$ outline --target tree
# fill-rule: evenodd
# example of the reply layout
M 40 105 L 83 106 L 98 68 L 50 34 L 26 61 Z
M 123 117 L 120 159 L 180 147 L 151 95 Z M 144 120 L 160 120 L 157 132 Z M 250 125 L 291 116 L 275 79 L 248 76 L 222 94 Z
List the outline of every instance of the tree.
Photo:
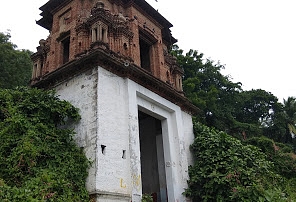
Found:
M 260 124 L 266 120 L 271 118 L 271 112 L 276 106 L 278 102 L 278 99 L 273 94 L 261 89 L 253 89 L 249 91 L 243 91 L 240 93 L 241 101 L 239 108 L 236 112 L 235 116 L 238 121 L 246 123 L 259 124 Z
M 73 139 L 73 130 L 65 128 L 63 125 L 72 121 L 77 121 L 79 118 L 78 110 L 72 106 L 69 102 L 59 100 L 53 91 L 46 91 L 22 87 L 15 90 L 9 89 L 4 89 L 0 90 L 0 137 L 1 141 L 0 148 L 0 200 L 3 201 L 62 201 L 88 201 L 88 193 L 85 187 L 85 180 L 88 174 L 87 170 L 89 163 L 81 149 L 77 147 Z
M 283 104 L 279 103 L 277 105 L 272 111 L 271 118 L 266 122 L 266 126 L 264 129 L 264 135 L 276 141 L 288 144 L 295 144 L 295 137 L 294 139 L 296 132 L 295 126 L 296 122 L 296 98 L 292 97 L 288 97 L 288 99 L 284 100 Z
M 227 107 L 232 105 L 235 101 L 236 94 L 238 94 L 241 90 L 241 84 L 231 82 L 227 76 L 223 76 L 219 71 L 225 67 L 219 63 L 215 64 L 212 60 L 203 58 L 203 54 L 193 50 L 191 50 L 183 56 L 183 51 L 176 46 L 173 47 L 172 54 L 176 56 L 179 64 L 184 70 L 184 75 L 183 88 L 186 95 L 192 102 L 204 112 L 203 118 L 203 122 L 210 126 L 214 126 L 223 130 L 224 129 L 228 128 L 229 125 L 225 119 L 226 117 L 231 116 L 232 111 L 233 107 Z M 222 107 L 223 107 L 224 112 L 221 111 Z
M 295 154 L 291 152 L 292 148 L 286 145 L 272 141 L 278 139 L 282 142 L 287 142 L 287 137 L 291 137 L 291 132 L 295 135 L 296 101 L 290 98 L 283 106 L 273 94 L 261 89 L 253 89 L 245 92 L 241 87 L 241 82 L 233 83 L 229 76 L 224 76 L 220 73 L 224 66 L 209 59 L 204 59 L 202 53 L 192 50 L 184 55 L 182 50 L 175 45 L 172 50 L 172 54 L 177 57 L 179 64 L 184 70 L 183 88 L 186 96 L 198 107 L 203 111 L 203 117 L 196 117 L 196 119 L 209 127 L 196 122 L 194 129 L 196 138 L 191 148 L 195 157 L 195 164 L 189 168 L 190 181 L 188 181 L 189 187 L 184 193 L 195 201 L 290 201 L 295 198 L 296 168 Z M 264 138 L 262 134 L 272 139 Z
M 28 50 L 16 50 L 17 46 L 9 41 L 11 37 L 9 33 L 0 33 L 0 88 L 13 88 L 17 86 L 27 86 L 29 82 L 31 75 L 32 63 L 30 58 L 31 52 Z
M 286 119 L 287 129 L 287 141 L 291 140 L 292 136 L 295 136 L 296 134 L 296 130 L 295 126 L 296 122 L 296 98 L 292 97 L 288 97 L 288 98 L 286 101 L 284 98 L 284 107 L 283 107 L 285 119 Z
M 271 93 L 261 89 L 254 89 L 247 91 L 241 91 L 237 97 L 236 105 L 232 106 L 235 108 L 233 115 L 235 117 L 236 127 L 229 134 L 235 134 L 237 128 L 242 134 L 244 139 L 255 136 L 260 136 L 264 133 L 264 129 L 270 126 L 274 119 L 273 112 L 278 111 L 281 107 L 280 103 L 278 103 L 278 99 Z
M 183 56 L 183 51 L 176 46 L 173 46 L 172 54 L 176 56 L 179 64 L 184 70 L 184 75 L 183 88 L 186 96 L 198 107 L 203 111 L 203 116 L 198 120 L 210 127 L 214 127 L 220 130 L 225 131 L 233 136 L 242 137 L 242 134 L 247 134 L 251 136 L 256 136 L 261 135 L 262 131 L 259 127 L 261 123 L 258 121 L 268 117 L 270 108 L 277 102 L 277 98 L 270 93 L 263 90 L 242 91 L 240 82 L 235 83 L 231 81 L 230 77 L 222 75 L 221 70 L 225 67 L 219 63 L 216 63 L 212 60 L 203 58 L 203 54 L 197 51 L 191 50 Z

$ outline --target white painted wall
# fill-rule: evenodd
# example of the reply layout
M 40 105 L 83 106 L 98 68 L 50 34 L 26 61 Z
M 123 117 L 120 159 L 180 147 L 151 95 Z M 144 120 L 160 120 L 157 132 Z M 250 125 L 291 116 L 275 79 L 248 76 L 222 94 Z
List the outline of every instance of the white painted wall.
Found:
M 142 193 L 141 180 L 140 150 L 138 116 L 138 109 L 162 121 L 162 127 L 164 150 L 166 168 L 166 174 L 169 202 L 174 201 L 182 202 L 186 200 L 182 193 L 187 186 L 188 172 L 188 164 L 192 162 L 192 157 L 189 151 L 189 146 L 193 141 L 193 133 L 191 116 L 183 111 L 176 105 L 170 102 L 147 89 L 128 79 L 119 77 L 100 67 L 98 67 L 81 74 L 71 79 L 56 86 L 56 90 L 62 99 L 68 100 L 76 107 L 80 109 L 81 119 L 79 123 L 74 127 L 77 133 L 76 138 L 77 144 L 85 150 L 86 156 L 94 162 L 89 172 L 89 176 L 87 180 L 87 187 L 90 192 L 99 194 L 96 200 L 105 202 L 126 201 L 140 202 Z M 104 152 L 102 152 L 102 144 L 104 147 Z M 123 159 L 123 152 L 125 155 Z
M 79 112 L 81 116 L 81 119 L 78 124 L 75 124 L 69 127 L 74 127 L 77 134 L 75 137 L 77 143 L 79 147 L 83 147 L 87 157 L 92 161 L 96 162 L 97 156 L 96 152 L 97 150 L 97 98 L 96 94 L 97 88 L 97 70 L 98 69 L 94 68 L 86 72 L 60 84 L 56 86 L 56 90 L 61 99 L 64 99 L 71 102 L 75 107 L 79 108 Z M 87 180 L 87 188 L 90 192 L 94 192 L 96 189 L 95 171 L 97 170 L 96 163 L 93 163 L 89 171 L 89 176 Z

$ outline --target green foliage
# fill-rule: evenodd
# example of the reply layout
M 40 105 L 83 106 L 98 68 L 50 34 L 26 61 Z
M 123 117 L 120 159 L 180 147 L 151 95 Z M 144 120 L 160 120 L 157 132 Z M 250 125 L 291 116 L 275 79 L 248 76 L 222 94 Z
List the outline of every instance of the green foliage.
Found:
M 210 127 L 214 127 L 219 130 L 226 131 L 227 133 L 240 138 L 244 138 L 254 136 L 258 136 L 262 134 L 262 129 L 260 128 L 261 122 L 270 118 L 270 110 L 277 106 L 277 98 L 270 93 L 260 89 L 248 91 L 243 91 L 241 87 L 241 82 L 233 83 L 229 76 L 222 75 L 221 71 L 225 67 L 219 63 L 216 63 L 212 60 L 203 58 L 203 54 L 193 50 L 191 50 L 184 55 L 182 50 L 175 46 L 173 46 L 172 54 L 176 56 L 179 64 L 184 70 L 184 75 L 183 88 L 186 95 L 192 102 L 203 111 L 203 116 L 199 117 L 199 121 Z
M 291 134 L 296 135 L 296 131 L 295 127 L 296 123 L 296 98 L 292 97 L 288 97 L 288 99 L 286 100 L 284 100 L 283 115 L 284 118 L 287 125 L 287 133 L 286 133 L 289 138 L 287 138 L 286 142 L 292 142 L 292 138 L 290 137 L 293 135 Z
M 241 83 L 233 83 L 228 76 L 224 76 L 220 73 L 224 66 L 209 59 L 204 59 L 202 53 L 192 50 L 185 54 L 175 45 L 172 50 L 172 54 L 176 56 L 179 64 L 184 70 L 183 88 L 186 95 L 192 102 L 203 111 L 203 116 L 195 117 L 196 120 L 208 126 L 208 128 L 200 124 L 195 125 L 196 138 L 192 147 L 195 157 L 195 164 L 189 168 L 190 179 L 188 188 L 185 193 L 196 201 L 293 201 L 296 197 L 295 183 L 296 175 L 296 158 L 295 151 L 296 139 L 291 136 L 296 134 L 296 98 L 289 97 L 282 105 L 273 94 L 260 89 L 254 89 L 247 91 L 242 90 Z
M 16 50 L 17 46 L 9 41 L 10 37 L 11 37 L 9 33 L 0 33 L 0 88 L 13 88 L 19 86 L 27 86 L 31 77 L 32 62 L 30 58 L 31 52 L 28 50 Z
M 236 115 L 235 115 L 237 120 L 241 122 L 246 123 L 258 124 L 260 120 L 263 121 L 270 118 L 271 116 L 270 110 L 274 109 L 276 104 L 277 104 L 278 100 L 274 95 L 261 89 L 257 89 L 255 90 L 253 89 L 249 91 L 242 91 L 240 94 L 240 99 L 239 108 L 237 111 Z
M 184 55 L 182 50 L 180 50 L 176 45 L 173 49 L 172 54 L 176 56 L 179 64 L 184 70 L 184 78 L 183 85 L 184 91 L 187 97 L 197 106 L 204 111 L 205 118 L 209 119 L 208 122 L 213 121 L 219 121 L 211 119 L 212 116 L 216 116 L 216 110 L 218 110 L 219 104 L 227 104 L 224 100 L 220 100 L 226 98 L 228 96 L 233 96 L 233 93 L 238 93 L 241 89 L 241 85 L 238 83 L 232 83 L 227 76 L 223 76 L 219 71 L 225 67 L 219 63 L 215 64 L 212 60 L 203 58 L 203 54 L 193 50 L 190 51 Z M 231 101 L 230 97 L 227 101 Z
M 143 194 L 142 197 L 141 201 L 144 202 L 153 202 L 153 197 L 149 194 Z
M 79 120 L 78 110 L 72 106 L 69 102 L 59 100 L 53 91 L 44 91 L 36 89 L 31 89 L 22 87 L 15 90 L 5 89 L 0 90 L 0 137 L 1 141 L 0 148 L 0 201 L 7 201 L 88 201 L 88 194 L 85 185 L 89 163 L 81 149 L 77 147 L 72 137 L 73 131 L 62 126 L 67 122 L 73 120 Z
M 205 59 L 203 54 L 191 49 L 186 55 L 178 46 L 174 46 L 172 50 L 172 54 L 177 57 L 178 64 L 184 69 L 183 89 L 186 95 L 191 101 L 195 105 L 200 108 L 203 112 L 202 116 L 198 115 L 198 121 L 210 127 L 214 127 L 218 130 L 224 131 L 232 136 L 242 140 L 254 137 L 259 137 L 263 135 L 277 142 L 294 145 L 294 153 L 296 150 L 296 139 L 291 136 L 296 134 L 296 99 L 290 96 L 283 104 L 279 103 L 277 98 L 271 93 L 261 89 L 254 89 L 247 91 L 242 90 L 240 82 L 233 83 L 229 76 L 222 75 L 221 70 L 225 67 L 219 63 L 215 63 L 212 59 Z
M 286 189 L 290 188 L 287 184 L 287 180 L 274 172 L 274 166 L 272 162 L 267 160 L 265 154 L 261 152 L 259 148 L 251 145 L 244 145 L 238 140 L 230 136 L 224 132 L 220 132 L 209 128 L 197 122 L 194 127 L 195 136 L 195 140 L 191 147 L 195 158 L 194 166 L 190 166 L 189 171 L 190 180 L 188 182 L 189 187 L 185 190 L 185 195 L 192 197 L 194 201 L 280 201 L 285 199 L 291 202 L 295 188 L 292 188 L 293 191 Z
M 282 104 L 278 103 L 276 108 L 273 109 L 273 113 L 271 114 L 271 118 L 265 122 L 265 126 L 263 131 L 263 135 L 272 139 L 277 142 L 285 143 L 286 144 L 293 145 L 294 147 L 294 153 L 296 150 L 296 139 L 291 137 L 296 135 L 296 131 L 295 127 L 296 121 L 296 98 L 292 97 L 288 97 L 287 101 L 284 98 L 284 103 Z
M 256 137 L 248 139 L 245 143 L 246 144 L 250 144 L 255 146 L 261 149 L 261 151 L 265 153 L 267 155 L 267 159 L 272 162 L 273 162 L 274 166 L 273 171 L 282 176 L 288 179 L 296 178 L 296 156 L 293 152 L 293 148 L 292 147 L 285 144 L 275 142 L 272 140 L 268 138 L 264 137 Z

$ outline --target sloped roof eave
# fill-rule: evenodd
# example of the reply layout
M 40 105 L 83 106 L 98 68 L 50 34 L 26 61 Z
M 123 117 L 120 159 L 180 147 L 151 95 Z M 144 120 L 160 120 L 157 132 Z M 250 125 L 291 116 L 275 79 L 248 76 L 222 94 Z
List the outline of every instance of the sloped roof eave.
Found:
M 39 8 L 42 12 L 41 13 L 42 18 L 36 22 L 39 25 L 49 30 L 50 30 L 49 25 L 50 24 L 52 24 L 52 11 L 53 11 L 61 5 L 71 0 L 49 0 L 48 2 Z M 149 4 L 144 0 L 121 0 L 125 3 L 131 2 L 136 4 L 138 6 L 144 10 L 152 17 L 159 22 L 163 26 L 168 29 L 173 26 L 172 24 L 157 11 Z

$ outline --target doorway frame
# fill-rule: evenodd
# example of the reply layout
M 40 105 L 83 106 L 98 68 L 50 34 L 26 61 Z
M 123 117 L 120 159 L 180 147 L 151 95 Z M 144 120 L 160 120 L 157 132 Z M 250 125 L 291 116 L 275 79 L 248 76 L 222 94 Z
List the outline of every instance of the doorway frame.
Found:
M 129 118 L 130 148 L 130 166 L 131 164 L 132 201 L 135 202 L 140 200 L 142 195 L 141 169 L 140 148 L 138 117 L 138 110 L 160 120 L 162 128 L 163 144 L 165 167 L 167 190 L 168 201 L 182 201 L 186 200 L 182 194 L 187 187 L 188 171 L 188 163 L 186 154 L 184 133 L 182 112 L 181 108 L 156 94 L 128 79 Z
M 157 198 L 162 199 L 159 201 L 163 202 L 167 202 L 168 195 L 167 194 L 167 185 L 166 174 L 165 165 L 163 137 L 162 128 L 162 120 L 144 112 L 140 109 L 137 111 L 140 112 L 152 118 L 152 120 L 150 119 L 152 122 L 156 120 L 158 121 L 160 128 L 161 126 L 161 131 L 156 131 L 156 130 L 152 133 L 145 134 L 148 135 L 154 138 L 155 147 L 156 151 L 156 156 L 154 156 L 157 160 L 157 175 L 159 188 L 157 191 Z M 145 131 L 141 131 L 141 127 L 139 128 L 140 146 L 140 152 L 142 152 L 143 147 L 142 143 L 143 143 L 141 138 L 145 136 L 146 135 L 140 133 Z M 148 152 L 146 151 L 144 157 L 141 153 L 141 162 L 142 164 L 143 160 L 147 157 L 147 154 L 149 155 L 153 153 L 153 151 Z M 143 179 L 145 171 L 141 170 L 141 175 L 142 174 L 141 178 L 142 186 L 144 185 Z M 139 118 L 139 125 L 141 125 L 141 121 Z M 141 164 L 141 169 L 144 167 Z M 142 192 L 144 188 L 145 187 L 142 187 Z M 150 175 L 148 178 L 151 179 Z M 145 174 L 146 178 L 147 180 L 147 175 L 146 176 Z M 150 128 L 150 124 L 148 127 Z M 153 126 L 157 127 L 156 125 Z M 150 165 L 153 167 L 155 166 Z M 148 193 L 143 192 L 146 194 Z

